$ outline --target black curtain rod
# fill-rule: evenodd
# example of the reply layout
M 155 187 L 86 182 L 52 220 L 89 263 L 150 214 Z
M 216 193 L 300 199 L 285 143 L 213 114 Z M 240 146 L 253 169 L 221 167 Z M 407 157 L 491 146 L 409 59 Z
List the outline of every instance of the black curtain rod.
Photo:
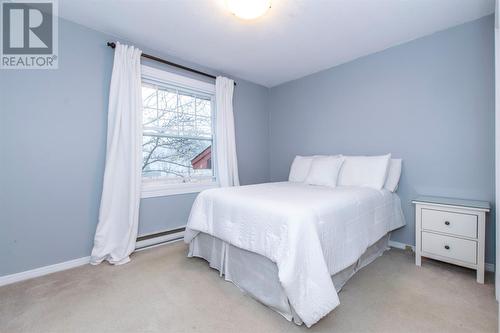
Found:
M 216 76 L 196 70 L 182 65 L 178 64 L 159 58 L 155 56 L 144 53 L 142 53 L 141 56 L 148 59 L 152 60 L 171 66 L 185 70 L 194 73 L 214 79 L 216 79 Z M 108 46 L 114 49 L 116 46 L 115 42 L 107 42 L 107 46 Z M 236 85 L 236 81 L 234 84 Z

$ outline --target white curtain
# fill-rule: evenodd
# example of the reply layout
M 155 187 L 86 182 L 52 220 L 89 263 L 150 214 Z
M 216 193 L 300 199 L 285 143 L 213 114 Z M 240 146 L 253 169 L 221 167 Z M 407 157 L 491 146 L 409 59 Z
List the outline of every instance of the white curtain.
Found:
M 237 160 L 235 138 L 235 134 L 233 110 L 233 103 L 234 81 L 225 77 L 216 77 L 216 141 L 215 145 L 216 149 L 217 173 L 219 183 L 222 187 L 233 186 L 238 186 L 239 182 Z
M 115 50 L 108 108 L 108 115 L 107 146 L 104 179 L 98 223 L 91 258 L 91 264 L 97 264 L 105 260 L 113 264 L 123 264 L 130 261 L 129 255 L 134 251 L 138 229 L 138 220 L 141 185 L 141 176 L 142 114 L 141 85 L 141 69 L 140 64 L 141 50 L 117 43 Z

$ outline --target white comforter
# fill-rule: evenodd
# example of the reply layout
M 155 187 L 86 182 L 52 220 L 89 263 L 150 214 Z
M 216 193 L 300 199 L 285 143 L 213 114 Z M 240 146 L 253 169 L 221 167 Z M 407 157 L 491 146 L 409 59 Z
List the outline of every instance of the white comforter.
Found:
M 339 304 L 339 299 L 331 279 L 332 275 L 356 262 L 366 249 L 388 232 L 404 225 L 399 198 L 389 191 L 364 188 L 346 187 L 330 188 L 285 182 L 205 190 L 197 198 L 192 208 L 185 235 L 185 242 L 189 243 L 199 232 L 207 233 L 235 246 L 265 256 L 277 264 L 279 279 L 291 304 L 304 323 L 309 327 L 331 311 Z

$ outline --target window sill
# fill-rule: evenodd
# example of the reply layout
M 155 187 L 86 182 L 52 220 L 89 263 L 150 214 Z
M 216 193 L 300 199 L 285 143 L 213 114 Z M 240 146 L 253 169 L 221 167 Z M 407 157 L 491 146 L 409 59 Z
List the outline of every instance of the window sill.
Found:
M 170 184 L 158 184 L 150 183 L 148 184 L 142 183 L 141 198 L 148 198 L 168 196 L 193 193 L 197 193 L 202 191 L 208 189 L 219 187 L 217 183 L 214 182 L 210 183 L 192 183 Z

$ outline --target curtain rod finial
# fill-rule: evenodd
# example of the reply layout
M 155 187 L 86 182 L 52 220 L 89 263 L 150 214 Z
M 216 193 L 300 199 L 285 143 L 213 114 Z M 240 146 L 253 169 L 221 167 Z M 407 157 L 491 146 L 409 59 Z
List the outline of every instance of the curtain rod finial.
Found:
M 110 48 L 115 48 L 116 46 L 117 45 L 113 42 L 107 42 L 107 46 L 112 47 Z

